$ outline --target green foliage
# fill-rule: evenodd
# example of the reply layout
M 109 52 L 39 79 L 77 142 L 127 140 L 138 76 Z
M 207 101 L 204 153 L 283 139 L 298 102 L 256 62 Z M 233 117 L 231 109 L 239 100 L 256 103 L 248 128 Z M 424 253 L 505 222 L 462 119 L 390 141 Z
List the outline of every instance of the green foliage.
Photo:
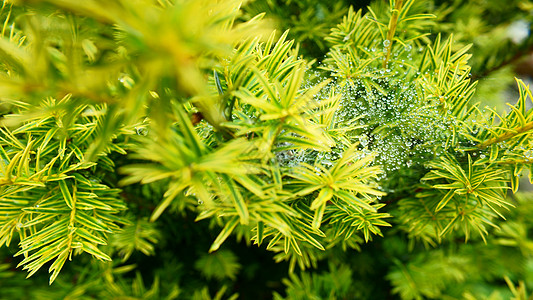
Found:
M 295 274 L 290 274 L 290 280 L 286 279 L 285 278 L 284 283 L 287 287 L 287 299 L 337 299 L 337 297 L 347 297 L 354 296 L 352 286 L 352 273 L 349 267 L 345 265 L 338 267 L 330 265 L 329 271 L 319 275 L 315 274 L 301 273 L 300 277 Z M 283 297 L 278 294 L 274 294 L 274 299 L 283 299 Z
M 240 266 L 237 261 L 237 257 L 231 252 L 227 250 L 221 250 L 214 253 L 203 255 L 200 259 L 195 262 L 195 268 L 200 272 L 204 274 L 208 279 L 213 278 L 220 280 L 227 278 L 234 280 L 240 268 Z
M 448 255 L 442 252 L 432 252 L 426 257 L 417 257 L 417 260 L 411 262 L 406 266 L 398 261 L 396 270 L 388 274 L 388 278 L 395 287 L 392 292 L 399 293 L 403 299 L 409 299 L 438 298 L 442 297 L 442 291 L 447 283 L 463 282 L 468 273 L 465 267 L 466 260 L 465 257 Z
M 68 257 L 85 252 L 101 260 L 112 260 L 109 256 L 97 248 L 97 245 L 106 245 L 106 235 L 120 229 L 119 225 L 128 223 L 116 215 L 127 207 L 125 203 L 117 197 L 118 191 L 102 183 L 102 172 L 114 170 L 114 164 L 106 155 L 112 151 L 126 153 L 119 143 L 105 148 L 100 159 L 95 162 L 87 162 L 83 156 L 94 142 L 98 133 L 98 128 L 103 121 L 100 113 L 106 110 L 106 106 L 92 106 L 84 105 L 77 107 L 76 111 L 66 111 L 65 107 L 69 105 L 70 97 L 66 97 L 59 101 L 49 99 L 42 104 L 42 114 L 28 117 L 28 106 L 15 103 L 11 109 L 17 112 L 7 116 L 15 119 L 24 116 L 26 122 L 15 130 L 0 129 L 3 136 L 0 139 L 2 185 L 0 244 L 9 245 L 15 233 L 20 237 L 20 251 L 15 254 L 25 256 L 20 264 L 32 274 L 49 261 L 55 260 L 48 270 L 52 273 L 50 281 L 54 280 Z
M 0 297 L 27 299 L 91 298 L 194 299 L 229 299 L 272 296 L 277 299 L 402 298 L 526 299 L 526 288 L 533 288 L 531 196 L 517 194 L 523 170 L 533 171 L 533 113 L 530 87 L 518 78 L 518 101 L 505 109 L 485 107 L 473 81 L 495 72 L 503 82 L 491 89 L 503 96 L 510 64 L 530 46 L 530 37 L 513 43 L 503 31 L 514 18 L 508 10 L 494 24 L 484 20 L 483 12 L 494 14 L 495 7 L 480 3 L 401 0 L 375 1 L 365 8 L 314 1 L 151 1 L 85 1 L 32 0 L 3 2 L 0 14 L 3 25 L 0 42 L 0 244 Z M 485 53 L 479 48 L 487 43 L 477 34 L 514 44 L 507 56 L 494 44 Z M 270 28 L 269 16 L 291 29 L 280 34 Z M 530 3 L 514 3 L 527 21 Z M 48 267 L 50 288 L 43 284 L 41 269 Z M 23 280 L 16 264 L 35 279 Z M 474 16 L 465 26 L 463 15 Z M 38 283 L 34 289 L 27 290 L 28 282 Z M 253 255 L 270 255 L 265 261 Z M 487 92 L 487 82 L 479 84 Z
M 118 252 L 120 256 L 122 256 L 123 261 L 127 261 L 130 256 L 136 251 L 139 251 L 148 256 L 155 255 L 154 246 L 158 241 L 160 237 L 160 233 L 155 227 L 155 223 L 150 223 L 143 219 L 140 219 L 130 225 L 124 227 L 123 229 L 112 236 L 110 243 Z
M 266 15 L 276 27 L 285 30 L 290 30 L 289 34 L 292 39 L 296 39 L 301 45 L 302 52 L 307 55 L 320 59 L 327 51 L 327 45 L 324 40 L 328 36 L 330 31 L 346 13 L 350 5 L 362 5 L 361 1 L 356 1 L 354 4 L 349 1 L 324 1 L 306 0 L 302 1 L 282 0 L 269 0 L 267 1 L 254 1 L 247 5 L 243 8 L 246 13 L 252 16 L 261 13 L 266 13 Z

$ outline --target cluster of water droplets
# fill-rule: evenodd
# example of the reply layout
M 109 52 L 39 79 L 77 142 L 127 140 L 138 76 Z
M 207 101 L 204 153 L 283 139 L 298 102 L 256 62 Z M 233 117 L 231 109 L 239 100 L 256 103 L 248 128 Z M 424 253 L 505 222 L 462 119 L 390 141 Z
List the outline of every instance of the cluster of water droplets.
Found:
M 306 163 L 311 165 L 318 163 L 327 168 L 331 167 L 341 158 L 343 153 L 346 149 L 341 145 L 336 146 L 331 148 L 331 151 L 323 151 L 315 149 L 293 149 L 278 151 L 275 152 L 275 161 L 282 166 L 289 167 L 295 167 L 301 165 L 301 163 Z M 293 145 L 286 143 L 280 143 L 276 145 L 279 147 L 288 147 Z
M 338 124 L 348 123 L 352 120 L 357 119 L 357 124 L 365 127 L 357 134 L 361 149 L 377 153 L 375 163 L 382 166 L 386 172 L 391 172 L 405 167 L 409 168 L 431 158 L 435 155 L 439 155 L 447 138 L 451 133 L 449 127 L 453 121 L 444 117 L 438 106 L 422 102 L 424 98 L 412 83 L 384 77 L 375 81 L 385 92 L 367 88 L 368 84 L 361 80 L 354 80 L 352 84 L 342 89 L 342 100 L 341 107 L 338 113 Z
M 402 168 L 411 168 L 420 165 L 441 155 L 453 133 L 452 128 L 457 122 L 450 112 L 445 111 L 438 99 L 428 100 L 429 91 L 424 90 L 424 86 L 419 83 L 415 83 L 413 79 L 432 74 L 422 74 L 408 70 L 406 66 L 401 64 L 402 60 L 397 60 L 395 65 L 385 68 L 376 65 L 368 67 L 365 73 L 375 75 L 356 78 L 351 78 L 348 82 L 334 67 L 328 66 L 333 71 L 330 75 L 334 80 L 321 91 L 316 100 L 321 101 L 329 97 L 332 92 L 342 94 L 340 106 L 336 113 L 335 120 L 337 128 L 347 127 L 355 125 L 362 127 L 346 133 L 348 138 L 353 142 L 358 142 L 362 155 L 377 154 L 373 164 L 381 166 L 385 172 L 384 177 Z M 337 147 L 332 148 L 331 152 L 303 151 L 292 154 L 281 161 L 285 164 L 290 165 L 297 164 L 302 161 L 309 162 L 318 162 L 325 166 L 331 166 L 346 149 L 337 142 Z M 413 64 L 410 54 L 402 58 Z M 349 63 L 350 68 L 354 68 L 353 64 Z
M 385 172 L 384 176 L 400 169 L 416 167 L 442 154 L 452 134 L 452 128 L 456 121 L 450 113 L 445 111 L 438 99 L 428 100 L 429 90 L 425 90 L 420 81 L 416 84 L 415 79 L 434 74 L 421 74 L 409 67 L 418 63 L 411 57 L 424 50 L 407 45 L 405 48 L 391 53 L 390 61 L 385 68 L 379 60 L 367 66 L 365 70 L 356 72 L 358 65 L 346 56 L 342 58 L 344 65 L 334 63 L 331 58 L 318 68 L 328 70 L 329 74 L 322 72 L 308 73 L 311 79 L 300 88 L 306 91 L 327 78 L 334 79 L 315 97 L 315 101 L 323 101 L 333 94 L 341 94 L 341 102 L 335 116 L 335 127 L 342 129 L 354 126 L 362 127 L 347 131 L 345 137 L 353 143 L 358 142 L 362 157 L 368 155 L 376 155 L 374 164 L 381 166 Z M 326 167 L 332 167 L 340 158 L 347 147 L 338 140 L 330 152 L 310 149 L 294 149 L 275 151 L 275 159 L 280 165 L 290 167 L 305 163 L 314 164 L 318 163 Z M 382 45 L 361 48 L 360 56 L 385 56 L 379 51 L 386 51 L 391 41 L 384 41 Z M 289 148 L 290 144 L 280 144 L 276 147 Z

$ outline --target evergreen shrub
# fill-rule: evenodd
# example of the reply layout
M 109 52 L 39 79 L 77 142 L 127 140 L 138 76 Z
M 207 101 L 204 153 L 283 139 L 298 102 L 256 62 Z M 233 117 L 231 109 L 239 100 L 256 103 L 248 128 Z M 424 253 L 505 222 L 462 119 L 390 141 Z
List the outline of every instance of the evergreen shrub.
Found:
M 527 1 L 429 1 L 399 0 L 364 2 L 275 0 L 247 2 L 232 0 L 4 0 L 1 8 L 0 77 L 0 299 L 528 299 L 526 288 L 533 289 L 533 203 L 528 193 L 518 192 L 522 174 L 531 174 L 533 163 L 533 99 L 529 86 L 520 79 L 515 80 L 516 91 L 506 106 L 500 104 L 513 74 L 512 66 L 532 50 L 533 41 L 528 30 L 533 4 Z M 510 26 L 525 30 L 526 34 L 508 36 Z

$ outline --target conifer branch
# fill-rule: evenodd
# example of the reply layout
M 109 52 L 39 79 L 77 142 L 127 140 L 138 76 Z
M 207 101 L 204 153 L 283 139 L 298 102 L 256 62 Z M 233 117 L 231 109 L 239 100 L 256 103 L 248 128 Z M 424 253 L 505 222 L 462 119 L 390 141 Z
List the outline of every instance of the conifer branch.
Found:
M 533 121 L 528 123 L 521 127 L 515 128 L 511 131 L 508 131 L 496 137 L 490 139 L 483 142 L 477 146 L 480 149 L 484 149 L 487 147 L 493 145 L 491 144 L 496 144 L 521 134 L 533 129 Z
M 403 0 L 398 0 L 395 4 L 393 11 L 392 9 L 392 14 L 388 27 L 387 39 L 388 43 L 386 46 L 386 55 L 385 59 L 383 63 L 383 68 L 386 68 L 388 64 L 392 50 L 393 40 L 396 30 L 397 27 L 399 14 L 403 4 Z

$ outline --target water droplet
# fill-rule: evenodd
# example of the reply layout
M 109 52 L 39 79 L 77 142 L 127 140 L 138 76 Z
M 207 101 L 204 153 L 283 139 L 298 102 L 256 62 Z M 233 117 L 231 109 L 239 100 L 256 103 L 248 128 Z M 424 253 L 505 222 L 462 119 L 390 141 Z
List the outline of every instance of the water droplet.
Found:
M 360 136 L 359 139 L 362 146 L 365 147 L 367 146 L 369 142 L 368 140 L 368 136 L 363 134 L 363 135 Z
M 387 39 L 383 41 L 383 43 L 384 47 L 388 47 L 390 45 L 390 41 Z

